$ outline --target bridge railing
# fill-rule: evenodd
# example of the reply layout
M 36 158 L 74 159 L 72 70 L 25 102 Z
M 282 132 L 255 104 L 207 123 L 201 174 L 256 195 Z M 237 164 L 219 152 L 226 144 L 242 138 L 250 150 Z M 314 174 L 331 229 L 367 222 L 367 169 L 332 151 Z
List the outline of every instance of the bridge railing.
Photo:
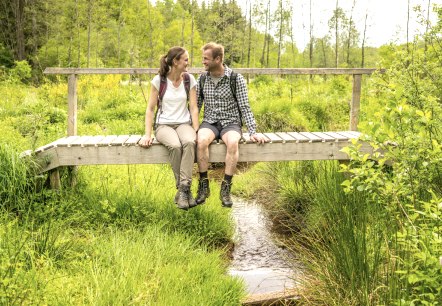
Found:
M 369 75 L 378 72 L 383 73 L 384 69 L 364 68 L 234 68 L 235 71 L 244 75 L 352 75 L 353 79 L 352 96 L 349 115 L 349 129 L 356 132 L 359 119 L 361 92 L 362 75 Z M 158 73 L 158 68 L 58 68 L 53 67 L 45 69 L 44 74 L 68 75 L 68 113 L 67 136 L 77 136 L 77 82 L 79 75 L 108 74 L 127 74 L 131 75 L 154 74 Z M 200 74 L 204 72 L 204 68 L 190 68 L 188 72 L 194 74 Z

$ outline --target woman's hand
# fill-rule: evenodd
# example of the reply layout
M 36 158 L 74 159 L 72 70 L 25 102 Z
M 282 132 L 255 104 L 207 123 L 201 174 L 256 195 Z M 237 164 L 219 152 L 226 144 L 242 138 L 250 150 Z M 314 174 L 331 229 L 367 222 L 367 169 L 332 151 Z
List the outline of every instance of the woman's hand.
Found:
M 153 142 L 153 138 L 149 135 L 144 135 L 139 142 L 139 144 L 141 147 L 145 147 L 146 148 L 151 146 Z

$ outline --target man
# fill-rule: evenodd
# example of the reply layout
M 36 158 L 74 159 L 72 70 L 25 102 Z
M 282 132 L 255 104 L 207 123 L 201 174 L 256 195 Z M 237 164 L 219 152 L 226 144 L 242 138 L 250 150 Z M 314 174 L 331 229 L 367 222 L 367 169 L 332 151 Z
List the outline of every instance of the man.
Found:
M 222 139 L 227 148 L 225 160 L 225 174 L 221 186 L 220 197 L 223 207 L 231 207 L 233 203 L 230 194 L 232 183 L 232 178 L 235 172 L 239 155 L 239 142 L 241 138 L 241 123 L 243 118 L 248 129 L 252 141 L 262 144 L 266 141 L 262 136 L 256 134 L 256 123 L 248 101 L 248 94 L 245 80 L 242 75 L 237 74 L 236 81 L 236 94 L 232 93 L 230 81 L 232 70 L 223 63 L 224 57 L 224 46 L 214 43 L 209 43 L 202 47 L 203 55 L 203 64 L 207 72 L 199 78 L 197 84 L 198 106 L 199 110 L 204 106 L 203 120 L 197 134 L 197 160 L 200 176 L 196 201 L 198 205 L 202 204 L 210 194 L 209 180 L 207 175 L 209 155 L 209 145 L 216 139 Z M 204 77 L 204 83 L 200 81 Z

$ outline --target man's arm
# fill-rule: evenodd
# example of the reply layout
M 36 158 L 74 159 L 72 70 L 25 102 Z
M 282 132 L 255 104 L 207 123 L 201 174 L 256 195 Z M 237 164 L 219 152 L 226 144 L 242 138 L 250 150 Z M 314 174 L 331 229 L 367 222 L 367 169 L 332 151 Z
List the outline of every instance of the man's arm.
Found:
M 248 92 L 246 82 L 244 78 L 241 74 L 238 74 L 237 79 L 237 88 L 236 95 L 239 108 L 240 108 L 241 114 L 245 122 L 248 129 L 251 140 L 258 143 L 265 143 L 266 139 L 260 135 L 256 134 L 256 122 L 253 114 L 250 107 L 248 96 Z

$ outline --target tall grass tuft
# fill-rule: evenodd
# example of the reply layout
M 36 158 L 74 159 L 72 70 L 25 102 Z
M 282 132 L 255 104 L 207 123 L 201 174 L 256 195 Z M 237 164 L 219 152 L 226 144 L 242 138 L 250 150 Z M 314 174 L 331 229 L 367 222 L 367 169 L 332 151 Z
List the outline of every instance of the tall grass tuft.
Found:
M 37 165 L 30 159 L 21 157 L 14 148 L 6 144 L 0 144 L 0 209 L 8 211 L 23 212 L 32 199 L 36 187 L 36 182 L 35 178 Z

